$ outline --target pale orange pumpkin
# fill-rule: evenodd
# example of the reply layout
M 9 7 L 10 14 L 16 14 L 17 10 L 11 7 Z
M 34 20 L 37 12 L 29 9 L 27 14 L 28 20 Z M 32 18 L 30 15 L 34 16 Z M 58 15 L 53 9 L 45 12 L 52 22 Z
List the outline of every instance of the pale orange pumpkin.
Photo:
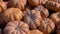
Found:
M 4 34 L 30 34 L 30 32 L 28 24 L 21 21 L 16 21 L 12 22 L 9 22 L 4 29 Z
M 42 19 L 39 11 L 34 10 L 26 9 L 24 19 L 23 18 L 24 22 L 28 23 L 31 29 L 36 29 L 40 24 L 41 19 Z

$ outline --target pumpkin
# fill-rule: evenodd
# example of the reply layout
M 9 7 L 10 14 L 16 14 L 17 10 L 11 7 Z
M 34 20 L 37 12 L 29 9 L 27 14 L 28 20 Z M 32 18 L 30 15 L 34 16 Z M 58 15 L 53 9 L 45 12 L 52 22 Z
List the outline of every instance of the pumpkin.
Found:
M 0 34 L 2 34 L 2 29 L 0 29 Z
M 36 29 L 35 30 L 31 30 L 31 34 L 44 34 L 42 32 Z
M 26 4 L 27 0 L 9 0 L 8 4 L 10 5 L 8 6 L 19 8 L 20 10 L 24 9 L 24 8 Z
M 51 19 L 47 18 L 44 19 L 46 20 L 42 20 L 41 23 L 41 25 L 37 28 L 45 34 L 49 34 L 54 30 L 55 26 L 55 25 Z
M 40 13 L 38 11 L 34 10 L 32 10 L 26 9 L 24 19 L 23 18 L 24 22 L 25 22 L 29 24 L 31 30 L 32 29 L 36 29 L 40 24 L 41 18 L 42 20 Z
M 47 3 L 46 1 L 45 7 L 56 12 L 60 12 L 60 4 L 56 2 L 52 1 L 48 1 Z
M 13 21 L 20 21 L 21 20 L 23 16 L 23 12 L 17 8 L 10 8 L 8 9 L 3 13 L 3 17 L 4 21 L 8 23 L 8 22 Z
M 4 34 L 30 34 L 30 32 L 28 24 L 21 21 L 16 21 L 12 22 L 9 22 L 4 29 Z
M 56 25 L 60 24 L 60 13 L 53 13 L 50 17 L 50 18 L 55 24 Z
M 47 9 L 42 6 L 39 6 L 35 7 L 35 10 L 40 12 L 42 19 L 47 18 L 49 15 L 48 9 Z
M 1 0 L 0 1 L 0 13 L 1 13 L 7 9 L 6 3 Z
M 60 3 L 60 0 L 48 0 L 50 1 L 54 1 L 55 2 Z
M 29 5 L 34 7 L 35 6 L 42 5 L 40 4 L 44 4 L 49 0 L 28 0 Z

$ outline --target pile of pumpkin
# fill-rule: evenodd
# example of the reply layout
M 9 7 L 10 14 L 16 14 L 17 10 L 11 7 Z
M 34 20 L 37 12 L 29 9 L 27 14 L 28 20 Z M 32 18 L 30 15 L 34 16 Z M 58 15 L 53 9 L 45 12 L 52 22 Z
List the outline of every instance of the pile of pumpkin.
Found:
M 60 34 L 60 0 L 0 0 L 0 34 L 54 34 L 55 33 L 55 34 Z M 53 32 L 54 32 L 54 33 Z

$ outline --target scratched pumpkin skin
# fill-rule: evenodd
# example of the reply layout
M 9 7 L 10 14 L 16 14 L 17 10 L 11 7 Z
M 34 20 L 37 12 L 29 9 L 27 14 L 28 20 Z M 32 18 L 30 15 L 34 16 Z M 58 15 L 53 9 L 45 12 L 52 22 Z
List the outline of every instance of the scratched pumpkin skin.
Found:
M 8 22 L 13 21 L 20 21 L 23 17 L 23 12 L 17 8 L 11 8 L 7 9 L 3 14 L 3 17 L 4 21 L 8 23 Z
M 28 23 L 31 29 L 36 29 L 40 24 L 41 18 L 42 20 L 40 13 L 39 12 L 35 10 L 31 10 L 27 9 L 25 12 L 25 15 L 23 21 L 24 19 L 24 22 Z
M 28 24 L 21 21 L 16 21 L 12 22 L 9 22 L 4 29 L 4 34 L 30 34 L 30 32 Z
M 48 18 L 44 20 L 43 19 L 40 26 L 41 27 L 37 28 L 45 34 L 49 34 L 50 33 L 54 30 L 55 26 L 55 25 L 52 20 L 51 20 Z
M 60 24 L 60 13 L 54 13 L 52 14 L 51 14 L 50 18 L 55 24 L 56 25 Z

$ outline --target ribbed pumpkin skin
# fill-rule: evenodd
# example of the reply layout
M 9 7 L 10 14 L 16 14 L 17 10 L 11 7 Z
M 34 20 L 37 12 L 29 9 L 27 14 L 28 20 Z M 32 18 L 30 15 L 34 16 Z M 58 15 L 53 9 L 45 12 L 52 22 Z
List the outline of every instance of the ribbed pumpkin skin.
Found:
M 42 32 L 36 29 L 35 30 L 31 30 L 31 34 L 44 34 Z
M 56 2 L 52 1 L 48 1 L 45 5 L 45 7 L 49 9 L 54 11 L 55 12 L 60 12 L 60 4 Z
M 44 4 L 49 0 L 28 0 L 29 5 L 33 7 L 36 6 L 43 4 Z
M 4 22 L 16 21 L 20 21 L 21 20 L 23 16 L 23 12 L 17 8 L 10 8 L 6 10 L 3 14 L 3 19 L 6 21 Z
M 28 23 L 31 29 L 36 29 L 40 24 L 41 18 L 42 20 L 40 13 L 38 11 L 32 10 L 27 9 L 27 11 L 25 11 L 25 15 L 23 21 L 24 19 L 24 22 Z
M 20 9 L 20 10 L 24 9 L 24 8 L 26 4 L 27 0 L 9 0 L 8 4 L 12 7 L 16 7 Z
M 54 30 L 55 26 L 55 24 L 51 21 L 53 20 L 51 20 L 47 18 L 47 20 L 46 18 L 43 22 L 42 20 L 40 27 L 38 29 L 44 33 L 45 34 L 49 34 Z
M 1 13 L 7 9 L 7 7 L 6 3 L 1 0 L 0 1 L 0 13 Z
M 60 0 L 50 0 L 48 1 L 52 1 L 60 3 Z
M 4 34 L 30 34 L 29 28 L 28 24 L 21 21 L 16 21 L 12 22 L 9 22 L 4 29 Z
M 50 18 L 55 24 L 56 25 L 60 24 L 60 13 L 54 13 L 52 14 L 51 14 Z
M 34 10 L 39 11 L 41 15 L 42 19 L 47 18 L 49 16 L 49 12 L 48 9 L 47 9 L 42 6 L 38 6 L 34 8 Z

